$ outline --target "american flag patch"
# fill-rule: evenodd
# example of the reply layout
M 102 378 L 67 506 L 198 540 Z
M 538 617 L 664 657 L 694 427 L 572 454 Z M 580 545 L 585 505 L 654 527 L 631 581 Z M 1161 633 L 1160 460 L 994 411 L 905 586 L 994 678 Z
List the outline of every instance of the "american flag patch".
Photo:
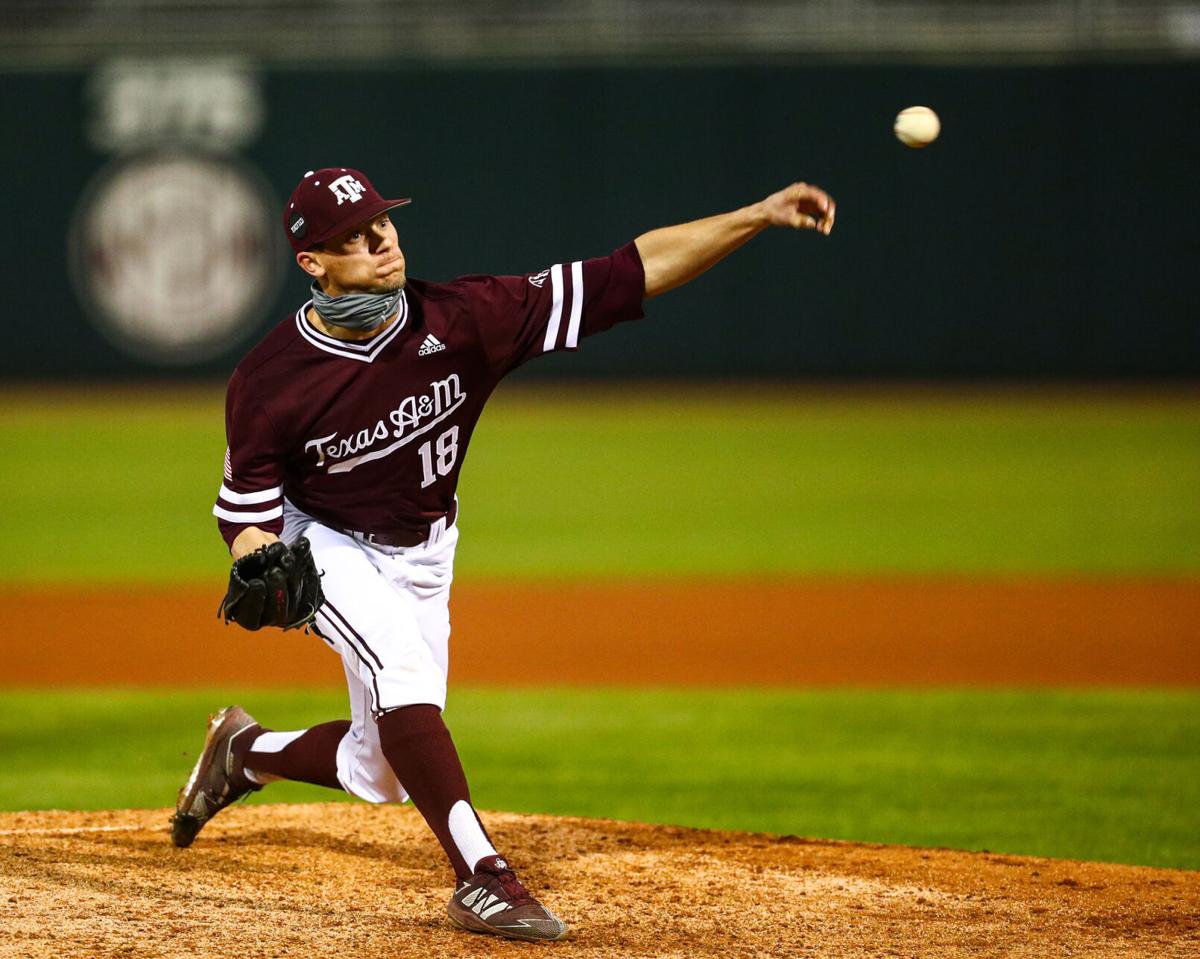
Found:
M 231 454 L 228 446 L 225 453 L 223 473 L 224 477 L 227 481 L 232 481 Z

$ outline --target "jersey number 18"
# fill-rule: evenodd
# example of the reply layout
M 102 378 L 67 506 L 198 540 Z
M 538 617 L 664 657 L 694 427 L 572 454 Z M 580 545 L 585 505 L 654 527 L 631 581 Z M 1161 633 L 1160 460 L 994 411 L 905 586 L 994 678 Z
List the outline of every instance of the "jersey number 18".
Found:
M 439 435 L 435 443 L 427 441 L 420 446 L 418 451 L 421 459 L 423 478 L 421 487 L 426 488 L 435 482 L 438 475 L 445 476 L 449 474 L 457 460 L 459 427 L 453 425 L 450 429 Z M 436 476 L 434 471 L 436 466 Z

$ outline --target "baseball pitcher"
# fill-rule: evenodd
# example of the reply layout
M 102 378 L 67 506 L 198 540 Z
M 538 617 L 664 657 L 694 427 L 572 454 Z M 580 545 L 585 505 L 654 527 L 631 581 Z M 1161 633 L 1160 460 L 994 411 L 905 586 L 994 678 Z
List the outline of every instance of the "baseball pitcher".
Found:
M 213 512 L 235 562 L 220 613 L 247 629 L 304 627 L 342 657 L 352 717 L 294 731 L 267 730 L 238 705 L 225 708 L 211 718 L 203 750 L 179 796 L 171 830 L 175 846 L 187 847 L 216 812 L 277 778 L 319 784 L 377 803 L 413 801 L 441 845 L 458 881 L 447 908 L 451 921 L 468 930 L 527 940 L 561 940 L 568 927 L 524 888 L 476 813 L 454 743 L 442 717 L 447 692 L 450 588 L 459 529 L 456 487 L 472 432 L 493 389 L 507 373 L 541 354 L 578 349 L 585 338 L 642 316 L 642 302 L 691 280 L 769 226 L 832 232 L 836 204 L 823 190 L 800 182 L 736 211 L 646 233 L 604 257 L 560 263 L 522 276 L 466 276 L 446 284 L 409 279 L 392 216 L 408 199 L 384 199 L 361 171 L 328 167 L 305 174 L 283 210 L 283 226 L 299 267 L 311 278 L 311 298 L 276 326 L 238 365 L 227 387 L 225 471 Z

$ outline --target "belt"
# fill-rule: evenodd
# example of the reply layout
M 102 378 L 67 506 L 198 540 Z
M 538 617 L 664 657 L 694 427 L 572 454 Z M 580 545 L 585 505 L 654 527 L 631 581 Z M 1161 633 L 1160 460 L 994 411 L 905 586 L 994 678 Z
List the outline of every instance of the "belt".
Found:
M 422 544 L 429 538 L 430 526 L 427 525 L 424 530 L 404 530 L 377 532 L 356 531 L 334 526 L 330 526 L 337 531 L 361 540 L 370 544 L 393 548 L 410 547 Z M 445 515 L 445 528 L 451 526 L 455 521 L 457 513 L 457 500 Z

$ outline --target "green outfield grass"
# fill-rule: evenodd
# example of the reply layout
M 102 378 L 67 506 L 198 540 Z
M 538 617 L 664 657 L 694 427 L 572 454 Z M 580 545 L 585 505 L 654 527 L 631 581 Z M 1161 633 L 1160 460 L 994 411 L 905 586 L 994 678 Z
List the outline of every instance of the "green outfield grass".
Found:
M 1200 868 L 1200 693 L 1155 691 L 707 691 L 526 690 L 506 691 L 454 690 L 448 712 L 478 803 L 482 808 L 582 815 L 850 839 Z M 297 728 L 346 714 L 342 694 L 333 691 L 47 691 L 0 693 L 1 809 L 155 807 L 171 804 L 202 740 L 204 716 L 213 708 L 237 699 L 276 728 Z M 276 783 L 251 800 L 279 802 L 338 798 L 331 790 Z
M 464 470 L 459 572 L 464 575 L 563 577 L 892 572 L 896 573 L 1199 573 L 1200 403 L 1196 394 L 1025 394 L 1019 391 L 894 393 L 713 387 L 681 391 L 577 385 L 553 390 L 502 389 L 483 418 Z M 209 512 L 220 480 L 224 443 L 220 387 L 177 394 L 146 392 L 59 400 L 24 389 L 7 395 L 0 414 L 0 464 L 6 479 L 4 521 L 0 526 L 0 572 L 7 581 L 224 579 L 227 560 Z

